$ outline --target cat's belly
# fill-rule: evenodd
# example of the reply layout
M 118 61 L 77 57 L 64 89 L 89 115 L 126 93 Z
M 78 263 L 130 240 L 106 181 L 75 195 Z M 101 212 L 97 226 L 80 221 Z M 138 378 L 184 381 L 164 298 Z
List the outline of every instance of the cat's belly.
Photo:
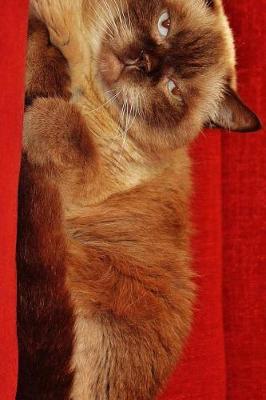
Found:
M 179 354 L 190 325 L 194 288 L 189 262 L 189 219 L 187 215 L 187 198 L 174 186 L 170 188 L 158 181 L 112 197 L 104 203 L 86 210 L 84 214 L 67 221 L 67 227 L 74 249 L 68 265 L 68 285 L 71 292 L 76 312 L 76 341 L 72 362 L 75 372 L 72 400 L 149 400 L 154 399 L 159 386 L 163 385 Z

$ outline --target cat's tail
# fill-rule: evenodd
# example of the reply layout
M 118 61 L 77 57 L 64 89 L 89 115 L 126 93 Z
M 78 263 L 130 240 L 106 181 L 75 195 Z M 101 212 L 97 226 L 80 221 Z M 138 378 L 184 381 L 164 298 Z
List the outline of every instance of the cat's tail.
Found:
M 41 400 L 56 399 L 69 400 L 72 386 L 73 374 L 70 366 L 73 349 L 74 321 L 71 303 L 65 284 L 65 266 L 66 244 L 62 230 L 60 198 L 56 189 L 38 170 L 38 166 L 32 166 L 24 155 L 22 162 L 19 195 L 19 214 L 17 252 L 18 286 L 18 329 L 19 351 L 19 376 L 16 400 L 28 400 L 36 399 Z

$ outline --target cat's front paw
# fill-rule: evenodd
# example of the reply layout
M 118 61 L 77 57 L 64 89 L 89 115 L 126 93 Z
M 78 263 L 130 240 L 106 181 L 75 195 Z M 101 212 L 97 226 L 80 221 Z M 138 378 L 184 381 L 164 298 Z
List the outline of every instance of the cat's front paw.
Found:
M 39 20 L 35 18 L 31 18 L 29 22 L 27 54 L 26 77 L 25 81 L 26 102 L 26 106 L 31 105 L 34 99 L 38 97 L 53 97 L 58 96 L 68 99 L 70 95 L 69 91 L 70 85 L 69 73 L 66 61 L 60 51 L 49 43 L 49 34 L 45 25 Z
M 67 169 L 80 166 L 80 164 L 86 164 L 87 160 L 92 156 L 94 147 L 92 142 L 85 122 L 76 106 L 62 99 L 56 98 L 39 98 L 33 102 L 33 104 L 25 114 L 24 120 L 23 141 L 23 149 L 27 156 L 30 162 L 39 166 L 49 166 L 52 172 L 60 173 Z
M 60 164 L 61 158 L 62 143 L 58 134 L 67 122 L 66 116 L 68 103 L 60 99 L 49 99 L 39 98 L 33 102 L 33 104 L 24 115 L 23 136 L 23 149 L 31 163 L 43 166 L 46 164 Z
M 69 41 L 70 34 L 69 29 L 68 21 L 69 16 L 67 11 L 67 7 L 64 6 L 65 1 L 57 0 L 32 0 L 31 5 L 33 9 L 34 14 L 43 22 L 44 22 L 49 31 L 51 40 L 54 45 L 58 47 L 64 47 Z
M 76 64 L 80 62 L 82 58 L 81 44 L 82 42 L 81 38 L 80 19 L 81 5 L 79 0 L 72 1 L 66 0 L 32 0 L 31 4 L 34 15 L 42 21 L 46 26 L 49 32 L 51 43 L 61 51 L 69 63 L 70 64 Z

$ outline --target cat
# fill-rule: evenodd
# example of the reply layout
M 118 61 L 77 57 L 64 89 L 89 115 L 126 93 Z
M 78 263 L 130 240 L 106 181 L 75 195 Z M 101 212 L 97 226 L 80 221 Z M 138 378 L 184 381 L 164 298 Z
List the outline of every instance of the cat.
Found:
M 19 222 L 17 252 L 18 276 L 18 327 L 20 367 L 17 400 L 37 399 L 54 400 L 153 400 L 160 393 L 179 359 L 191 326 L 195 293 L 194 274 L 191 267 L 190 237 L 192 229 L 190 220 L 191 168 L 187 147 L 205 126 L 215 126 L 231 130 L 254 131 L 261 127 L 258 118 L 241 100 L 236 93 L 235 51 L 232 34 L 221 1 L 195 0 L 32 0 L 27 59 L 26 86 L 26 106 L 19 197 Z

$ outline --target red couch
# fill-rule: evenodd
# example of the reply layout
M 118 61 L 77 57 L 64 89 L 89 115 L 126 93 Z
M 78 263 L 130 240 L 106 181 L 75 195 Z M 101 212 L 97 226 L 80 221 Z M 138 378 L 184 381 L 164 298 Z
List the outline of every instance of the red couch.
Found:
M 266 271 L 266 137 L 264 133 L 249 134 L 223 133 L 209 131 L 206 136 L 201 136 L 192 147 L 194 162 L 195 189 L 194 200 L 194 219 L 198 227 L 198 233 L 194 243 L 195 267 L 199 275 L 199 293 L 193 330 L 181 363 L 170 381 L 162 400 L 266 400 L 266 389 L 264 385 L 266 374 L 266 351 L 265 347 L 266 323 L 265 317 Z M 1 3 L 0 22 L 1 29 L 0 44 L 0 110 L 1 114 L 0 137 L 0 180 L 1 184 L 0 207 L 0 399 L 11 400 L 15 399 L 17 370 L 17 354 L 15 310 L 16 298 L 15 255 L 17 190 L 20 156 L 23 103 L 23 81 L 26 34 L 27 0 L 10 0 Z M 235 32 L 238 57 L 239 83 L 240 93 L 261 118 L 266 118 L 265 100 L 266 38 L 263 33 L 266 22 L 266 0 L 250 0 L 234 1 L 226 0 L 226 8 Z

